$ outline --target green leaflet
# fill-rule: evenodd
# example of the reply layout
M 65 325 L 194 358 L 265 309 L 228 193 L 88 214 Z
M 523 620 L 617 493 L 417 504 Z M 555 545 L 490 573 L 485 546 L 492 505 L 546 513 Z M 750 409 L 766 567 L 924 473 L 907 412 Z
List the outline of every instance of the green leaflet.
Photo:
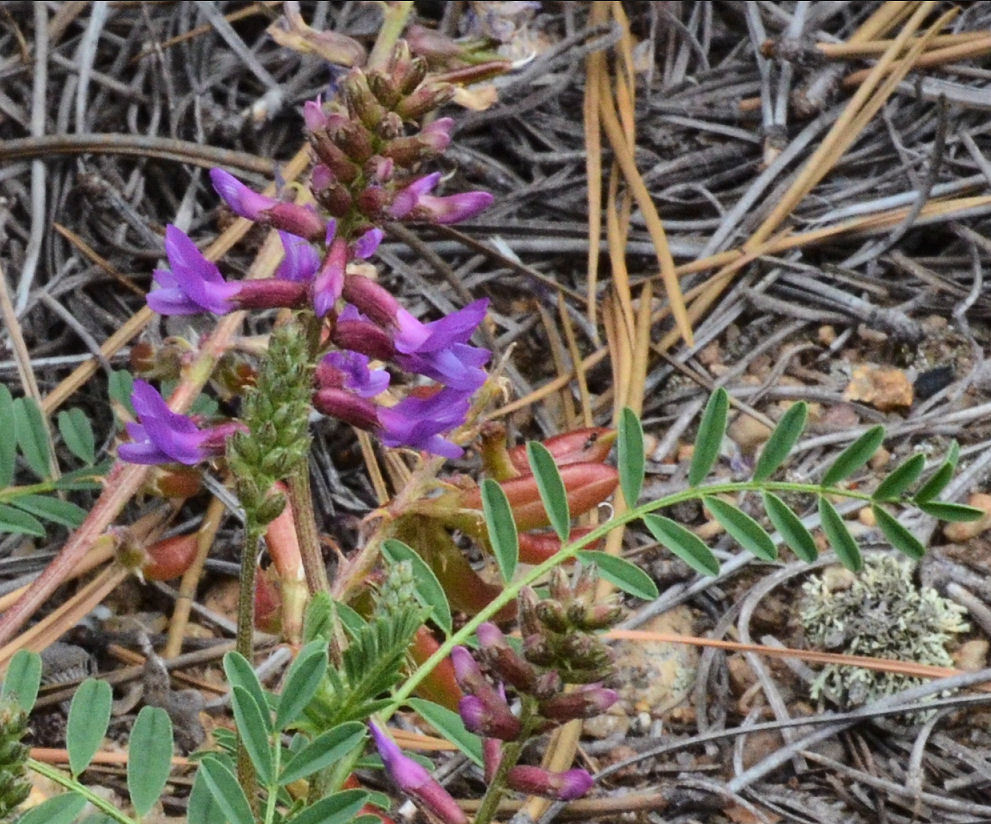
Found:
M 727 533 L 745 549 L 763 560 L 772 561 L 777 558 L 777 549 L 769 534 L 751 517 L 736 507 L 716 497 L 704 497 L 703 502 Z
M 501 485 L 491 478 L 487 478 L 482 481 L 481 490 L 484 517 L 490 541 L 503 581 L 509 584 L 515 573 L 519 556 L 519 540 L 516 525 L 508 499 Z
M 789 407 L 779 421 L 765 445 L 757 462 L 752 478 L 757 481 L 765 480 L 773 474 L 787 458 L 804 430 L 807 417 L 807 405 L 803 402 L 798 402 Z
M 863 562 L 856 542 L 845 525 L 842 518 L 833 505 L 824 497 L 819 497 L 819 511 L 822 528 L 831 546 L 843 565 L 852 571 L 857 572 L 862 568 Z
M 529 463 L 538 487 L 539 494 L 552 526 L 563 543 L 567 542 L 570 531 L 570 512 L 565 486 L 552 456 L 547 448 L 539 442 L 528 442 L 527 453 Z
M 699 573 L 708 576 L 715 576 L 719 574 L 720 566 L 718 561 L 703 541 L 694 534 L 676 522 L 666 517 L 652 514 L 643 516 L 643 521 L 655 539 Z
M 722 441 L 726 428 L 729 403 L 729 395 L 723 387 L 719 387 L 711 396 L 704 410 L 695 442 L 689 473 L 689 484 L 693 487 L 698 486 L 711 470 L 718 456 Z
M 628 507 L 634 507 L 639 499 L 644 479 L 645 469 L 644 437 L 641 423 L 636 413 L 624 406 L 619 419 L 617 451 L 618 456 L 617 467 L 619 473 L 621 490 Z
M 880 446 L 885 436 L 885 429 L 879 425 L 869 429 L 858 438 L 839 455 L 827 471 L 822 480 L 822 486 L 834 486 L 840 481 L 848 477 L 867 462 Z

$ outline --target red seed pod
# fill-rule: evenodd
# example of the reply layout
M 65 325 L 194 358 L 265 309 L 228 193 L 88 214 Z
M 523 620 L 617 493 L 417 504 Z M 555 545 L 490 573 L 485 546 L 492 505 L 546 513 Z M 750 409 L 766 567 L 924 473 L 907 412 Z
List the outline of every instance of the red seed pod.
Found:
M 601 463 L 576 463 L 560 467 L 560 473 L 566 492 L 572 517 L 577 516 L 592 509 L 611 495 L 618 484 L 618 473 L 615 468 Z M 540 497 L 535 477 L 530 475 L 512 479 L 501 484 L 512 509 L 517 528 L 521 532 L 549 525 L 549 520 Z M 481 491 L 477 488 L 464 492 L 460 503 L 463 508 L 481 510 Z
M 255 585 L 254 624 L 257 629 L 274 634 L 281 633 L 282 597 L 274 570 L 263 570 L 259 568 L 256 572 Z
M 202 474 L 196 467 L 178 466 L 167 467 L 157 466 L 152 468 L 143 487 L 143 491 L 149 494 L 169 498 L 189 498 L 199 493 L 203 489 Z
M 181 576 L 190 566 L 196 557 L 198 550 L 196 533 L 177 536 L 159 541 L 146 549 L 146 559 L 142 566 L 142 574 L 146 580 L 159 581 L 166 581 Z
M 453 711 L 457 711 L 458 703 L 464 695 L 456 680 L 452 662 L 449 658 L 442 661 L 421 681 L 416 690 L 417 695 L 446 707 Z M 409 651 L 411 657 L 418 666 L 422 664 L 441 646 L 427 628 L 421 627 L 414 636 Z
M 615 430 L 603 427 L 590 427 L 576 430 L 551 437 L 541 442 L 553 456 L 557 465 L 561 466 L 573 463 L 601 463 L 607 458 L 616 436 Z M 523 474 L 532 474 L 527 458 L 526 445 L 522 444 L 509 450 L 510 459 L 517 470 Z

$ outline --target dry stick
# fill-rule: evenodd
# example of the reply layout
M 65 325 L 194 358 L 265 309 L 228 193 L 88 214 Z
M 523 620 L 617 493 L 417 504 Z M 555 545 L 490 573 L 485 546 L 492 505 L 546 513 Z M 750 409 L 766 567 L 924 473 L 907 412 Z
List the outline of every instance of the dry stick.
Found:
M 602 149 L 600 123 L 598 118 L 599 102 L 600 76 L 605 74 L 606 58 L 602 50 L 590 52 L 586 59 L 585 93 L 583 99 L 583 120 L 586 150 L 586 165 L 588 216 L 588 235 L 589 243 L 587 269 L 587 313 L 592 330 L 597 330 L 597 290 L 601 229 L 602 191 L 601 178 L 602 170 L 601 153 Z M 590 11 L 590 25 L 601 25 L 606 23 L 608 16 L 607 4 L 594 3 Z
M 169 625 L 168 637 L 161 655 L 166 659 L 172 658 L 180 654 L 183 640 L 197 588 L 208 555 L 226 510 L 224 503 L 215 495 L 211 499 L 197 533 L 197 552 L 192 564 L 183 574 L 176 594 L 175 605 Z
M 893 44 L 891 39 L 856 42 L 852 40 L 845 43 L 817 43 L 814 47 L 829 59 L 856 59 L 873 57 L 886 51 Z M 956 45 L 978 41 L 991 36 L 991 31 L 982 30 L 952 34 L 938 35 L 929 42 L 929 46 L 934 50 Z M 913 38 L 909 43 L 913 45 L 917 38 Z
M 0 143 L 0 160 L 37 159 L 61 155 L 90 154 L 107 154 L 157 158 L 209 168 L 222 166 L 270 176 L 274 166 L 273 161 L 249 153 L 209 146 L 178 139 L 129 134 L 99 134 L 85 133 L 72 135 L 49 135 L 9 140 Z
M 142 484 L 148 472 L 148 467 L 118 461 L 105 480 L 104 490 L 84 522 L 69 538 L 59 553 L 16 603 L 0 617 L 0 644 L 8 643 L 22 626 L 64 580 L 69 571 L 84 557 L 92 545 L 117 516 Z M 188 368 L 169 402 L 173 411 L 182 412 L 188 409 L 208 380 L 217 361 L 227 350 L 244 317 L 244 312 L 237 312 L 220 319 L 213 333 L 204 340 L 198 356 Z M 209 259 L 217 259 L 239 240 L 253 225 L 250 221 L 239 219 L 205 251 Z M 285 168 L 283 177 L 291 182 L 304 170 L 309 161 L 309 149 L 303 146 Z M 151 317 L 150 310 L 145 307 L 137 314 L 147 313 Z M 0 666 L 8 660 L 0 653 Z M 264 276 L 254 270 L 249 276 Z M 274 185 L 267 190 L 268 195 L 274 193 Z
M 931 0 L 927 0 L 919 8 L 855 94 L 833 126 L 777 205 L 742 247 L 744 251 L 753 252 L 761 248 L 772 234 L 817 183 L 821 181 L 855 140 L 908 72 L 912 65 L 911 58 L 919 55 L 928 41 L 952 16 L 952 12 L 942 16 L 915 44 L 909 52 L 910 58 L 900 63 L 898 70 L 892 72 L 882 84 L 886 70 L 928 13 L 936 4 Z M 701 316 L 722 293 L 740 266 L 726 267 L 715 274 L 704 292 L 691 304 L 690 316 L 694 320 Z M 671 346 L 677 337 L 673 331 L 662 339 L 662 345 Z

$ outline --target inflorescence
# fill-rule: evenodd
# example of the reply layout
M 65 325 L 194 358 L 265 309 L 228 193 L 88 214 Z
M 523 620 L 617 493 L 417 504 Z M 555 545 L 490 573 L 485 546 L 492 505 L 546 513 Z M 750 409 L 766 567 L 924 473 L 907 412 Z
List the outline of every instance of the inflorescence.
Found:
M 408 312 L 388 290 L 372 279 L 349 270 L 349 264 L 372 257 L 384 236 L 384 226 L 390 221 L 422 221 L 447 224 L 469 219 L 490 205 L 493 196 L 480 190 L 439 197 L 432 193 L 440 181 L 439 173 L 419 174 L 422 163 L 444 152 L 451 140 L 452 120 L 441 117 L 409 134 L 410 126 L 450 98 L 452 88 L 426 79 L 426 65 L 400 41 L 384 70 L 353 69 L 341 82 L 333 102 L 307 101 L 302 112 L 315 158 L 307 193 L 293 202 L 256 193 L 223 169 L 213 169 L 210 175 L 215 191 L 238 216 L 278 230 L 285 256 L 274 277 L 250 280 L 226 280 L 218 265 L 206 259 L 188 236 L 170 224 L 164 241 L 170 268 L 154 271 L 155 288 L 146 297 L 150 307 L 164 316 L 208 312 L 221 315 L 240 310 L 286 308 L 306 313 L 320 323 L 321 356 L 314 372 L 313 406 L 319 412 L 376 434 L 386 446 L 415 448 L 455 459 L 463 450 L 445 435 L 465 422 L 472 394 L 484 384 L 490 352 L 468 342 L 486 315 L 487 300 L 480 300 L 439 320 L 423 323 Z M 139 380 L 132 400 L 140 422 L 127 427 L 132 441 L 119 449 L 120 458 L 135 463 L 195 463 L 222 454 L 224 437 L 241 428 L 236 423 L 203 429 L 193 418 L 171 412 L 155 388 Z M 390 391 L 393 375 L 384 365 L 398 372 L 429 379 L 433 383 L 414 386 L 398 401 Z

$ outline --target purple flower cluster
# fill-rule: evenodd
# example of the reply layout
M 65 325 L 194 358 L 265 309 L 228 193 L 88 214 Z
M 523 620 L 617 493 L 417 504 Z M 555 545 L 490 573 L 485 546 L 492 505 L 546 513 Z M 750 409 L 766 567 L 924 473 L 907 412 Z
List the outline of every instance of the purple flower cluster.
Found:
M 316 161 L 309 181 L 315 205 L 290 202 L 259 194 L 221 168 L 209 173 L 215 190 L 237 216 L 277 229 L 285 252 L 273 278 L 229 282 L 179 228 L 167 226 L 165 245 L 170 268 L 154 272 L 155 288 L 148 294 L 148 306 L 164 315 L 183 315 L 205 312 L 221 315 L 237 310 L 281 307 L 310 310 L 326 324 L 329 340 L 338 349 L 325 354 L 317 368 L 314 404 L 317 410 L 376 433 L 387 446 L 407 446 L 454 458 L 463 450 L 443 435 L 465 422 L 472 394 L 484 384 L 490 352 L 468 343 L 485 316 L 487 301 L 480 300 L 440 320 L 424 323 L 412 316 L 390 293 L 370 279 L 349 272 L 350 264 L 373 256 L 384 236 L 381 226 L 393 219 L 448 224 L 471 218 L 492 203 L 489 192 L 468 192 L 441 197 L 432 194 L 440 182 L 440 173 L 421 174 L 415 171 L 421 162 L 444 151 L 451 141 L 452 120 L 443 117 L 409 135 L 404 125 L 443 102 L 450 90 L 425 82 L 425 66 L 399 47 L 383 72 L 352 71 L 341 83 L 340 100 L 334 109 L 316 101 L 304 105 L 304 116 Z M 372 366 L 373 360 L 391 363 L 397 370 L 435 382 L 431 386 L 417 387 L 401 400 L 374 401 L 390 387 L 390 372 Z M 169 450 L 139 452 L 124 448 L 122 456 L 141 454 L 146 461 L 176 459 Z

